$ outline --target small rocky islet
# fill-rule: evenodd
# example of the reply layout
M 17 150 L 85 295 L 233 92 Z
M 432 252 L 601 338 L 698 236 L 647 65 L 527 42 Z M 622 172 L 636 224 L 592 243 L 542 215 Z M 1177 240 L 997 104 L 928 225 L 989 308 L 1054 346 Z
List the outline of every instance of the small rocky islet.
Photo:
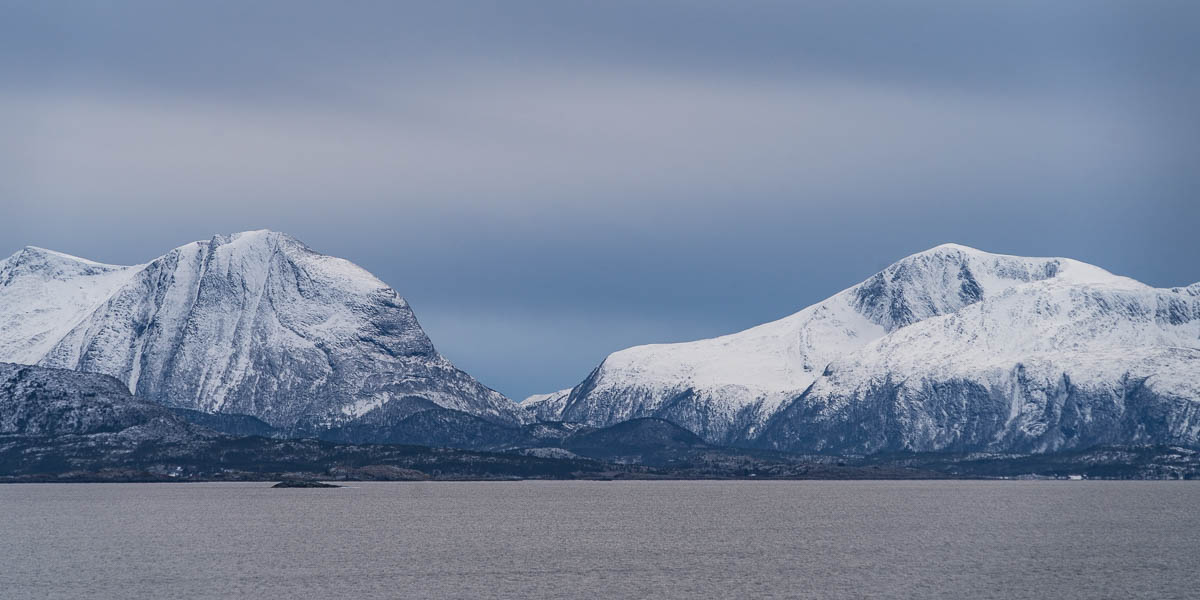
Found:
M 274 488 L 339 488 L 343 486 L 327 483 L 319 481 L 307 480 L 282 480 L 271 487 Z

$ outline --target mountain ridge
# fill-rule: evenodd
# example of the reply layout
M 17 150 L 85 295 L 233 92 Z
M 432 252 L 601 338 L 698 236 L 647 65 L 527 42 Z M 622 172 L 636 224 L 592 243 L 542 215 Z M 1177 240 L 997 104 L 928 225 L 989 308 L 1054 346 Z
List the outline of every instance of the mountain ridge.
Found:
M 759 445 L 793 451 L 829 451 L 934 450 L 965 445 L 980 449 L 1015 444 L 1029 450 L 1053 451 L 1089 439 L 1102 443 L 1113 436 L 1077 423 L 1063 427 L 1093 432 L 1077 440 L 996 432 L 994 428 L 1051 428 L 1046 420 L 1015 423 L 1008 407 L 1024 397 L 1016 411 L 1061 411 L 1062 407 L 1041 397 L 1055 390 L 1044 381 L 1058 364 L 1042 355 L 1052 349 L 1101 364 L 1098 355 L 1117 356 L 1107 367 L 1125 365 L 1120 356 L 1135 348 L 1200 348 L 1200 307 L 1193 287 L 1157 289 L 1079 261 L 1058 257 L 1034 258 L 993 254 L 956 244 L 945 244 L 903 258 L 858 284 L 784 318 L 729 335 L 692 342 L 638 346 L 613 353 L 566 395 L 533 396 L 521 405 L 538 419 L 578 421 L 597 427 L 638 417 L 660 417 L 676 423 L 715 443 Z M 1040 369 L 1038 386 L 1007 393 L 997 387 L 1007 382 L 972 372 L 963 375 L 987 393 L 970 392 L 981 410 L 1000 412 L 997 403 L 1005 399 L 1004 420 L 953 422 L 923 412 L 919 382 L 935 387 L 946 383 L 934 368 L 971 356 L 983 363 L 978 346 L 993 348 L 1010 367 L 1025 359 Z M 1196 444 L 1200 420 L 1189 405 L 1153 409 L 1168 411 L 1178 422 L 1140 435 L 1139 442 L 1164 435 L 1172 443 Z M 1136 360 L 1168 362 L 1176 384 L 1183 374 L 1200 371 L 1200 363 L 1186 351 L 1173 353 L 1151 352 Z M 858 423 L 877 437 L 844 442 Z M 1038 349 L 1026 342 L 1043 338 L 1072 346 Z M 909 386 L 898 397 L 889 385 L 919 372 Z M 1165 397 L 1200 399 L 1200 393 L 1184 386 Z M 913 332 L 925 332 L 923 350 L 917 352 Z M 854 357 L 861 357 L 855 380 L 847 379 Z M 989 433 L 961 437 L 965 427 L 977 427 Z M 1088 388 L 1089 402 L 1112 395 Z M 971 323 L 991 318 L 989 329 L 971 329 Z M 868 357 L 889 348 L 891 361 Z M 970 414 L 970 403 L 959 402 L 953 410 Z M 832 418 L 827 428 L 804 425 Z M 854 394 L 830 382 L 842 378 Z M 937 437 L 938 427 L 949 427 L 949 436 Z M 1045 337 L 1040 327 L 1059 327 Z M 903 415 L 881 423 L 880 415 Z M 931 412 L 951 410 L 942 402 Z

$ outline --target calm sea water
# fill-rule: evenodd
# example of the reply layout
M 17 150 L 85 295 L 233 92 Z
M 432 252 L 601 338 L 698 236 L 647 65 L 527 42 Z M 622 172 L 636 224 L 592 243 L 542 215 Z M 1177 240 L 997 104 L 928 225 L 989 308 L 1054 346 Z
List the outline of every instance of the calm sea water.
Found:
M 1200 598 L 1200 483 L 1182 482 L 514 482 L 510 483 L 364 483 L 341 489 L 270 489 L 268 484 L 122 484 L 0 485 L 0 597 L 7 598 L 700 598 Z

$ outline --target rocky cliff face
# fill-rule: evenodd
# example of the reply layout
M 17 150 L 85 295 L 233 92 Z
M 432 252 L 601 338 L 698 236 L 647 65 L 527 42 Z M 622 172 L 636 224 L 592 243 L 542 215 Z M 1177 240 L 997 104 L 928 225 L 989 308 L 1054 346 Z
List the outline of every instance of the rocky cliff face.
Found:
M 956 245 L 944 245 L 903 259 L 860 284 L 786 318 L 728 336 L 688 343 L 641 346 L 611 354 L 589 377 L 565 395 L 529 399 L 525 408 L 540 419 L 575 421 L 601 426 L 639 417 L 668 419 L 714 442 L 758 445 L 792 451 L 872 452 L 886 450 L 1016 450 L 1041 452 L 1106 443 L 1200 443 L 1200 299 L 1195 288 L 1155 289 L 1080 262 L 1061 258 L 1027 258 L 992 254 Z
M 278 428 L 324 429 L 385 411 L 392 400 L 421 401 L 503 423 L 520 423 L 528 418 L 510 401 L 459 370 L 437 352 L 404 299 L 384 283 L 348 261 L 317 254 L 289 235 L 257 230 L 188 244 L 144 265 L 125 267 L 103 265 L 35 248 L 26 249 L 0 263 L 0 322 L 23 324 L 0 331 L 0 359 L 111 375 L 127 385 L 137 397 L 168 406 L 211 412 L 253 415 Z

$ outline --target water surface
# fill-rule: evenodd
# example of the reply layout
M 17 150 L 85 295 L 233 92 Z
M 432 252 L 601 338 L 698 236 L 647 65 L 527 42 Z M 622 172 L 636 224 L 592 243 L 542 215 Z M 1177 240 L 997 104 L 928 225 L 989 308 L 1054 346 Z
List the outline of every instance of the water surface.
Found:
M 314 598 L 883 598 L 1196 598 L 1200 558 L 1200 482 L 806 482 L 599 482 L 359 483 L 343 489 L 270 489 L 270 484 L 69 484 L 0 485 L 0 596 L 7 598 L 214 598 L 247 597 Z

